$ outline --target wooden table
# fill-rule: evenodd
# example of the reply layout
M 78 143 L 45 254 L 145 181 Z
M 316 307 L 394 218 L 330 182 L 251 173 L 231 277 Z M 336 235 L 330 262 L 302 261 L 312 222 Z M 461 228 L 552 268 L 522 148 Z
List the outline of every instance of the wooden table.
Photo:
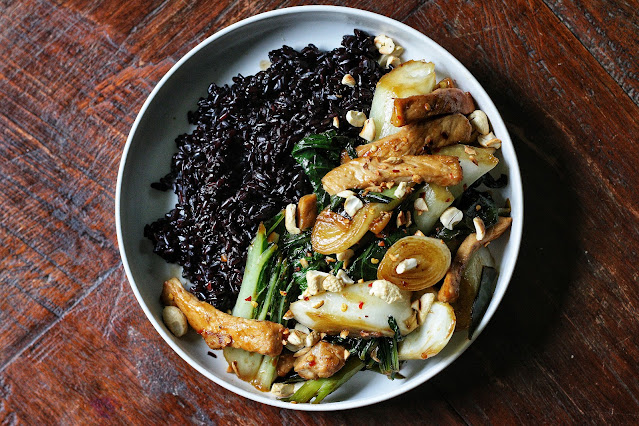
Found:
M 520 160 L 525 188 L 525 232 L 520 258 L 508 293 L 488 328 L 462 357 L 432 380 L 407 394 L 374 406 L 344 412 L 311 414 L 261 405 L 238 396 L 208 381 L 173 353 L 147 321 L 126 280 L 117 250 L 114 220 L 114 195 L 117 169 L 126 136 L 144 100 L 165 72 L 202 39 L 230 24 L 263 11 L 311 2 L 41 0 L 3 1 L 0 7 L 0 284 L 0 418 L 8 423 L 218 423 L 222 424 L 441 423 L 639 423 L 639 59 L 639 5 L 636 1 L 556 0 L 458 2 L 451 0 L 425 1 L 361 0 L 348 5 L 384 14 L 416 28 L 445 47 L 468 67 L 490 94 L 506 120 Z

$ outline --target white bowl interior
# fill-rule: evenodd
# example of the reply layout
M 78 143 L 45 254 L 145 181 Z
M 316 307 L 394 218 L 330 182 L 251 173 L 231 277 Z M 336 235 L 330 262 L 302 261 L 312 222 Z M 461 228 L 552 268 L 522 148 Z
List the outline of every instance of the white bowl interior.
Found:
M 154 190 L 149 185 L 168 172 L 172 155 L 176 150 L 174 141 L 177 136 L 190 130 L 186 117 L 187 111 L 196 109 L 197 99 L 206 96 L 209 83 L 230 83 L 233 76 L 239 73 L 249 75 L 259 71 L 259 60 L 268 59 L 267 53 L 286 44 L 299 49 L 311 43 L 326 51 L 339 46 L 343 35 L 351 34 L 356 27 L 372 34 L 387 34 L 405 47 L 404 59 L 425 59 L 435 62 L 438 78 L 451 76 L 461 88 L 471 92 L 479 107 L 488 114 L 496 135 L 503 141 L 500 171 L 508 174 L 510 180 L 502 195 L 511 199 L 514 223 L 509 240 L 492 244 L 491 249 L 500 266 L 500 276 L 495 295 L 476 335 L 485 327 L 504 294 L 512 273 L 520 244 L 523 216 L 522 188 L 516 156 L 506 128 L 492 101 L 472 75 L 444 49 L 422 34 L 394 20 L 368 12 L 353 9 L 325 6 L 313 6 L 284 9 L 259 15 L 233 25 L 205 40 L 177 63 L 158 84 L 142 108 L 128 138 L 121 163 L 116 196 L 116 219 L 120 250 L 129 281 L 143 309 L 158 332 L 179 355 L 200 372 L 222 386 L 251 399 L 282 407 L 309 410 L 332 410 L 359 407 L 387 399 L 400 394 L 421 384 L 440 371 L 461 354 L 470 343 L 460 334 L 455 335 L 447 347 L 438 356 L 428 360 L 407 362 L 402 370 L 407 379 L 391 381 L 380 375 L 368 372 L 358 374 L 320 405 L 282 403 L 226 372 L 227 366 L 220 352 L 217 359 L 207 355 L 208 349 L 203 340 L 193 332 L 180 340 L 167 331 L 161 319 L 162 308 L 159 299 L 162 283 L 172 276 L 179 276 L 180 268 L 166 263 L 152 252 L 152 244 L 142 236 L 144 225 L 157 219 L 174 207 L 176 199 L 173 193 Z

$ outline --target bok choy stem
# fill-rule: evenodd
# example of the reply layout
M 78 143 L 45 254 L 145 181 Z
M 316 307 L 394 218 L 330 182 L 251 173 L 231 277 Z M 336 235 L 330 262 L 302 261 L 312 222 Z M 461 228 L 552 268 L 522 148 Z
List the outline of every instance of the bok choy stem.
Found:
M 314 404 L 320 403 L 324 398 L 332 393 L 352 377 L 356 373 L 364 367 L 364 363 L 357 356 L 351 356 L 344 366 L 336 374 L 329 378 L 310 380 L 306 382 L 291 396 L 283 400 L 289 402 L 306 403 L 315 398 L 312 402 Z

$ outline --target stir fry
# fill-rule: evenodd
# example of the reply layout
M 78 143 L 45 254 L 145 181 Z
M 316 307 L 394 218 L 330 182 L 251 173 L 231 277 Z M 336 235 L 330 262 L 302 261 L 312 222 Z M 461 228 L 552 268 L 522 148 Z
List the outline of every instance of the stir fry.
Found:
M 165 324 L 178 336 L 184 334 L 187 324 L 203 337 L 211 349 L 222 349 L 230 371 L 257 388 L 294 403 L 319 403 L 362 369 L 373 371 L 393 379 L 401 379 L 402 362 L 435 357 L 447 344 L 454 332 L 464 332 L 471 339 L 489 304 L 497 282 L 498 268 L 487 246 L 507 232 L 512 222 L 508 200 L 499 206 L 491 191 L 507 185 L 507 176 L 494 177 L 489 173 L 500 162 L 496 154 L 502 143 L 491 130 L 488 116 L 476 107 L 473 98 L 448 77 L 437 82 L 434 63 L 423 61 L 401 62 L 402 47 L 384 35 L 375 38 L 381 63 L 392 69 L 378 81 L 368 118 L 362 111 L 350 111 L 332 124 L 362 128 L 357 139 L 330 131 L 308 135 L 293 147 L 291 155 L 302 169 L 314 190 L 260 225 L 249 249 L 240 291 L 231 314 L 222 312 L 188 292 L 176 277 L 165 282 L 162 294 Z M 344 85 L 358 84 L 349 73 L 341 79 Z

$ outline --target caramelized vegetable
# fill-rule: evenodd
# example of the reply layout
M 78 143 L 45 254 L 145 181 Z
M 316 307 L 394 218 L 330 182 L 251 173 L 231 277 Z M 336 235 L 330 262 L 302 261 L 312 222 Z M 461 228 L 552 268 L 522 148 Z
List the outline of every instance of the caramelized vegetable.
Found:
M 455 113 L 469 114 L 474 111 L 475 107 L 472 97 L 469 93 L 456 88 L 451 88 L 447 89 L 438 89 L 425 95 L 418 95 L 405 98 L 395 98 L 391 121 L 392 125 L 399 127 L 426 119 L 427 118 L 439 115 Z
M 351 221 L 341 215 L 328 209 L 323 210 L 318 216 L 312 231 L 311 242 L 313 250 L 322 254 L 332 254 L 344 252 L 358 242 L 367 231 L 380 232 L 386 225 L 391 216 L 385 213 L 390 212 L 401 203 L 405 196 L 397 199 L 394 194 L 395 186 L 381 193 L 391 200 L 387 203 L 373 203 L 365 204 L 355 215 Z
M 398 354 L 400 360 L 417 359 L 426 359 L 436 355 L 446 346 L 454 331 L 456 322 L 454 311 L 448 303 L 434 302 L 431 306 L 428 314 L 423 324 L 407 336 L 403 341 L 399 343 Z
M 378 273 L 378 278 L 387 280 L 406 290 L 417 291 L 433 286 L 444 277 L 451 264 L 451 254 L 449 249 L 442 240 L 421 236 L 409 236 L 398 241 L 389 248 L 379 266 Z M 415 267 L 398 274 L 398 266 L 407 259 L 415 259 L 417 263 Z
M 456 302 L 451 303 L 454 309 L 457 320 L 457 330 L 469 329 L 471 322 L 471 312 L 479 289 L 482 272 L 484 266 L 494 267 L 495 264 L 490 252 L 487 247 L 481 247 L 470 259 L 461 279 L 460 286 L 460 292 L 459 297 Z
M 389 327 L 388 317 L 392 316 L 396 321 L 402 335 L 406 335 L 417 327 L 416 313 L 411 306 L 410 293 L 406 291 L 401 291 L 402 298 L 391 303 L 388 303 L 378 296 L 371 295 L 371 281 L 347 286 L 340 292 L 326 292 L 291 303 L 290 308 L 296 321 L 313 330 L 333 334 L 338 334 L 344 330 L 356 335 L 369 336 L 394 336 L 394 331 Z
M 444 302 L 455 302 L 459 296 L 462 275 L 471 257 L 480 247 L 484 246 L 498 238 L 510 228 L 512 222 L 512 218 L 506 217 L 500 217 L 497 224 L 487 230 L 486 234 L 482 240 L 478 241 L 475 233 L 471 234 L 463 241 L 456 254 L 453 262 L 438 293 L 438 300 Z
M 379 139 L 399 131 L 399 128 L 391 125 L 391 117 L 393 113 L 394 104 L 393 99 L 426 94 L 431 92 L 435 86 L 436 82 L 435 68 L 433 63 L 422 61 L 407 61 L 383 76 L 377 84 L 373 99 L 369 116 L 374 121 L 376 130 L 375 139 Z

